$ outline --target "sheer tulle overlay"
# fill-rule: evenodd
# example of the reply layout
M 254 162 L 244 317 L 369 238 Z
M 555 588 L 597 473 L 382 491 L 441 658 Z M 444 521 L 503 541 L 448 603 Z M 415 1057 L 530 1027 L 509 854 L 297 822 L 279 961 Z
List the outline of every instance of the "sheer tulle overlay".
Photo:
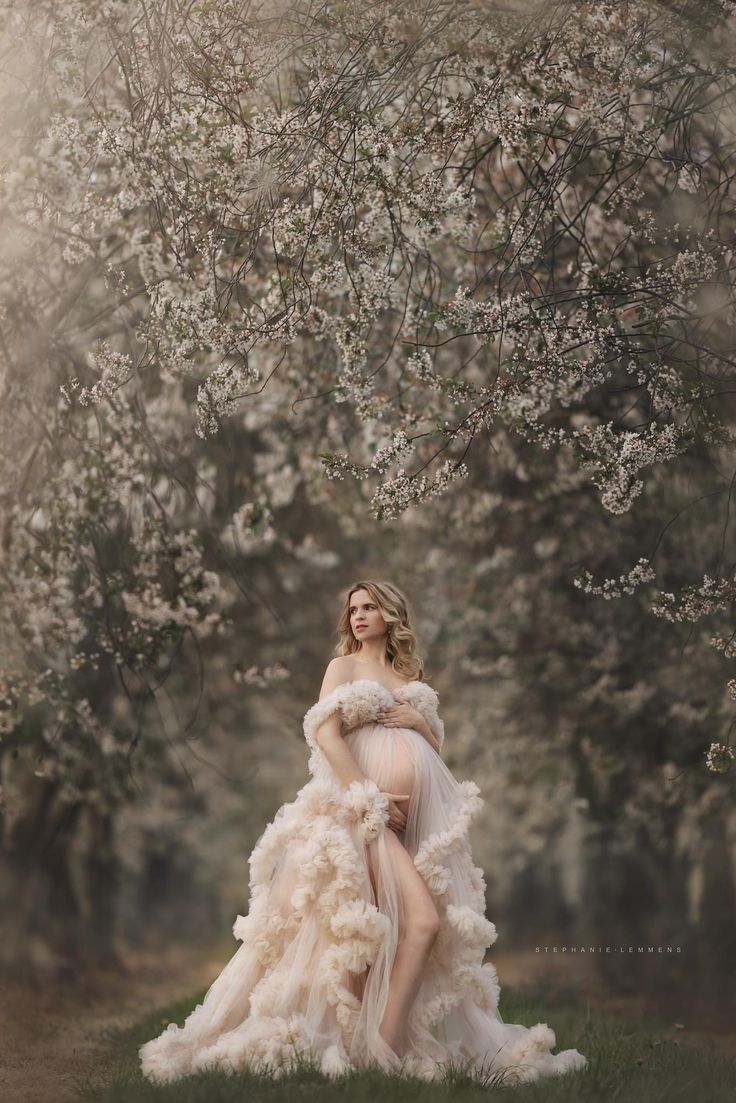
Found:
M 474 781 L 457 781 L 440 756 L 417 731 L 376 723 L 379 708 L 403 699 L 421 711 L 441 745 L 445 728 L 437 711 L 438 695 L 427 683 L 414 681 L 392 691 L 374 680 L 362 679 L 341 685 L 310 708 L 303 719 L 311 778 L 292 801 L 281 806 L 250 855 L 250 899 L 248 916 L 237 916 L 232 932 L 242 943 L 181 1027 L 174 1023 L 139 1049 L 142 1073 L 154 1082 L 167 1082 L 201 1070 L 250 1068 L 278 1077 L 292 1071 L 300 1055 L 311 1056 L 329 1077 L 371 1065 L 428 1079 L 442 1079 L 451 1065 L 494 1075 L 497 1082 L 518 1083 L 585 1067 L 587 1059 L 574 1048 L 552 1054 L 556 1035 L 544 1022 L 528 1027 L 503 1022 L 498 1010 L 499 987 L 494 966 L 482 958 L 497 937 L 495 926 L 485 915 L 485 884 L 482 872 L 473 862 L 468 835 L 469 823 L 485 804 Z M 401 1058 L 379 1033 L 388 994 L 393 959 L 404 928 L 405 873 L 400 872 L 407 855 L 429 890 L 442 922 L 406 1025 L 407 1048 Z M 318 726 L 332 713 L 340 712 L 344 736 L 367 780 L 342 787 L 314 739 Z M 387 827 L 388 801 L 381 791 L 409 794 L 406 831 L 398 833 Z

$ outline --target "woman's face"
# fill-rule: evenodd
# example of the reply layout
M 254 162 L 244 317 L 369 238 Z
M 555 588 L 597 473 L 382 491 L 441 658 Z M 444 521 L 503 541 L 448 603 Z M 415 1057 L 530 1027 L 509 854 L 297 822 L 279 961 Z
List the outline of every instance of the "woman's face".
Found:
M 351 628 L 356 639 L 361 642 L 370 639 L 380 638 L 387 633 L 387 625 L 380 612 L 378 606 L 367 591 L 363 589 L 358 589 L 350 596 L 349 611 Z

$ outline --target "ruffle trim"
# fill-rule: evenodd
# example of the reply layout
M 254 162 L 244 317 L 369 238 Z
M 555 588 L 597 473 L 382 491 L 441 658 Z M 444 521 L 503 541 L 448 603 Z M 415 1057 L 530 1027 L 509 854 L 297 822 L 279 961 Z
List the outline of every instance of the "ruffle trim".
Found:
M 428 1029 L 442 1021 L 469 993 L 483 1010 L 491 1011 L 497 1007 L 500 989 L 495 968 L 491 963 L 483 963 L 485 952 L 497 939 L 496 925 L 485 915 L 485 897 L 486 885 L 482 870 L 473 863 L 470 849 L 469 828 L 471 820 L 486 804 L 475 781 L 467 780 L 459 783 L 460 802 L 453 814 L 453 822 L 447 829 L 430 835 L 421 843 L 413 861 L 432 894 L 442 922 L 433 950 L 433 958 L 442 981 L 442 990 L 424 1001 L 418 1001 L 410 1017 L 410 1023 Z M 447 899 L 452 873 L 446 861 L 452 854 L 462 865 L 462 876 L 472 889 L 471 903 L 457 906 Z
M 276 966 L 306 914 L 316 913 L 331 944 L 320 959 L 320 972 L 348 1045 L 361 1005 L 350 989 L 348 973 L 360 974 L 374 960 L 387 929 L 388 919 L 373 905 L 363 856 L 356 850 L 351 831 L 367 844 L 388 820 L 388 801 L 373 781 L 355 782 L 346 790 L 335 783 L 314 780 L 304 788 L 296 802 L 283 806 L 256 845 L 250 857 L 250 908 L 248 916 L 238 916 L 232 929 L 236 938 L 247 939 L 263 966 Z M 487 1012 L 497 1007 L 500 989 L 494 965 L 482 962 L 486 949 L 497 940 L 496 926 L 485 916 L 485 882 L 481 868 L 475 866 L 470 855 L 469 824 L 485 803 L 475 782 L 469 780 L 459 783 L 460 800 L 449 828 L 426 837 L 414 857 L 414 863 L 434 897 L 443 922 L 432 952 L 442 978 L 442 990 L 414 1009 L 412 1020 L 427 1029 L 444 1018 L 468 993 Z M 294 863 L 298 873 L 287 916 L 269 906 L 269 890 L 273 872 L 288 839 L 290 847 L 298 847 Z M 446 862 L 452 854 L 463 864 L 463 877 L 473 890 L 472 902 L 458 907 L 446 899 L 452 873 Z M 272 999 L 278 996 L 280 978 L 276 969 L 259 981 L 251 995 L 251 1013 L 267 1013 Z M 305 838 L 300 830 L 305 821 L 312 825 Z
M 389 928 L 389 920 L 373 903 L 366 863 L 355 840 L 367 845 L 388 822 L 388 799 L 371 779 L 353 782 L 346 790 L 337 783 L 313 781 L 301 791 L 301 799 L 286 806 L 260 838 L 250 857 L 250 884 L 251 902 L 248 916 L 238 916 L 232 929 L 235 937 L 248 939 L 263 965 L 276 965 L 285 952 L 288 941 L 308 914 L 316 917 L 329 944 L 319 960 L 318 974 L 346 1038 L 351 1038 L 361 1005 L 349 988 L 349 974 L 361 974 L 374 960 Z M 268 905 L 272 873 L 288 838 L 290 848 L 298 847 L 293 859 L 297 877 L 289 902 L 291 910 L 285 917 Z M 278 997 L 282 980 L 278 969 L 273 969 L 251 990 L 250 1014 L 265 1015 Z
M 316 918 L 327 946 L 318 962 L 318 979 L 342 1029 L 344 1046 L 332 1046 L 314 1056 L 325 1075 L 339 1075 L 351 1068 L 346 1051 L 357 1023 L 361 1003 L 350 989 L 350 974 L 361 974 L 375 959 L 387 935 L 391 921 L 374 906 L 365 860 L 356 841 L 368 844 L 388 821 L 388 800 L 371 779 L 353 782 L 347 789 L 330 781 L 312 781 L 300 791 L 296 800 L 282 806 L 259 839 L 250 856 L 250 905 L 248 915 L 238 915 L 233 925 L 233 936 L 246 942 L 265 971 L 250 992 L 248 1016 L 234 1037 L 231 1031 L 220 1048 L 214 1025 L 205 1023 L 203 1005 L 199 1003 L 181 1027 L 174 1023 L 139 1050 L 143 1075 L 163 1083 L 205 1067 L 233 1067 L 246 1062 L 255 1068 L 289 1063 L 297 1050 L 308 1051 L 310 1042 L 302 1016 L 281 1017 L 272 1015 L 285 982 L 279 965 L 305 917 Z M 298 875 L 284 915 L 270 900 L 271 883 L 287 843 Z
M 157 1038 L 143 1045 L 139 1051 L 143 1076 L 155 1083 L 162 1085 L 199 1072 L 219 1070 L 234 1074 L 247 1064 L 253 1071 L 279 1080 L 295 1071 L 304 1060 L 312 1060 L 325 1076 L 336 1077 L 351 1071 L 352 1065 L 343 1047 L 337 1044 L 330 1045 L 322 1053 L 314 1052 L 305 1016 L 300 1012 L 287 1017 L 270 1015 L 262 1016 L 251 1015 L 237 1030 L 213 1041 L 194 1034 L 194 1016 L 202 1005 L 198 1005 L 182 1029 L 173 1023 Z
M 249 1017 L 237 1030 L 208 1044 L 204 1038 L 197 1040 L 192 1033 L 193 1012 L 186 1024 L 187 1033 L 172 1022 L 159 1037 L 140 1047 L 142 1073 L 154 1083 L 165 1084 L 194 1073 L 215 1070 L 235 1073 L 247 1064 L 253 1071 L 279 1079 L 295 1072 L 304 1060 L 311 1060 L 324 1075 L 335 1078 L 356 1070 L 342 1044 L 333 1044 L 316 1053 L 303 1013 L 296 1013 L 288 1017 L 270 1015 Z M 574 1048 L 556 1054 L 550 1053 L 556 1044 L 555 1032 L 545 1023 L 538 1023 L 527 1031 L 518 1041 L 505 1045 L 494 1057 L 493 1063 L 498 1072 L 498 1081 L 510 1086 L 536 1081 L 544 1074 L 561 1075 L 586 1068 L 587 1059 Z M 402 1060 L 402 1072 L 429 1081 L 439 1079 L 445 1076 L 445 1064 L 430 1057 L 410 1052 Z
M 513 1085 L 536 1081 L 543 1075 L 555 1074 L 560 1075 L 585 1068 L 587 1064 L 587 1058 L 576 1049 L 568 1049 L 554 1055 L 551 1051 L 556 1045 L 556 1036 L 554 1030 L 545 1023 L 540 1022 L 525 1031 L 519 1039 L 504 1045 L 495 1058 L 495 1062 L 503 1069 L 504 1074 L 503 1079 L 506 1084 Z

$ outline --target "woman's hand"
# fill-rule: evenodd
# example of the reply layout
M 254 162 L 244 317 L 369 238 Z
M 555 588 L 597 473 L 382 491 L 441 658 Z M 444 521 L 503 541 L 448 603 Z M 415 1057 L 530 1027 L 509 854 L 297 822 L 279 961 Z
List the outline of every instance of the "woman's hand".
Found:
M 407 813 L 401 810 L 394 801 L 408 801 L 410 794 L 395 794 L 382 791 L 384 795 L 388 797 L 389 814 L 388 825 L 393 831 L 402 831 L 405 829 L 407 820 Z
M 392 726 L 408 728 L 420 731 L 424 722 L 424 718 L 421 712 L 404 701 L 390 706 L 382 706 L 377 712 L 377 722 L 385 726 Z

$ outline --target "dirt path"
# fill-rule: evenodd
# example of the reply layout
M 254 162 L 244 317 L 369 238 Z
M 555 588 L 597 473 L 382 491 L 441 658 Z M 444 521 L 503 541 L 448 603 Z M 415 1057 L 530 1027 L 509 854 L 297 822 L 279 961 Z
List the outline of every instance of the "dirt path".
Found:
M 208 948 L 176 947 L 165 951 L 127 954 L 125 970 L 101 971 L 84 979 L 84 983 L 72 988 L 35 990 L 13 983 L 0 987 L 0 1098 L 5 1103 L 70 1103 L 77 1098 L 74 1086 L 75 1077 L 93 1072 L 102 1057 L 104 1042 L 101 1034 L 109 1028 L 133 1025 L 148 1010 L 188 996 L 208 986 L 224 965 L 235 948 L 231 938 Z M 501 986 L 523 986 L 546 981 L 576 986 L 582 1002 L 599 1009 L 628 1014 L 659 1010 L 634 996 L 613 997 L 575 965 L 532 953 L 489 954 L 496 966 Z M 736 1059 L 736 1031 L 724 1032 L 722 1020 L 709 1023 L 685 1023 L 681 1029 L 672 1024 L 672 1035 L 682 1042 L 719 1052 Z
M 235 947 L 231 939 L 228 944 L 203 949 L 178 947 L 159 952 L 139 952 L 126 954 L 124 969 L 99 971 L 87 976 L 81 984 L 63 988 L 47 986 L 36 990 L 17 983 L 4 983 L 0 988 L 0 1098 L 5 1103 L 69 1103 L 77 1098 L 74 1086 L 75 1077 L 93 1070 L 101 1052 L 101 1034 L 105 1029 L 133 1025 L 146 1010 L 188 996 L 209 984 Z

